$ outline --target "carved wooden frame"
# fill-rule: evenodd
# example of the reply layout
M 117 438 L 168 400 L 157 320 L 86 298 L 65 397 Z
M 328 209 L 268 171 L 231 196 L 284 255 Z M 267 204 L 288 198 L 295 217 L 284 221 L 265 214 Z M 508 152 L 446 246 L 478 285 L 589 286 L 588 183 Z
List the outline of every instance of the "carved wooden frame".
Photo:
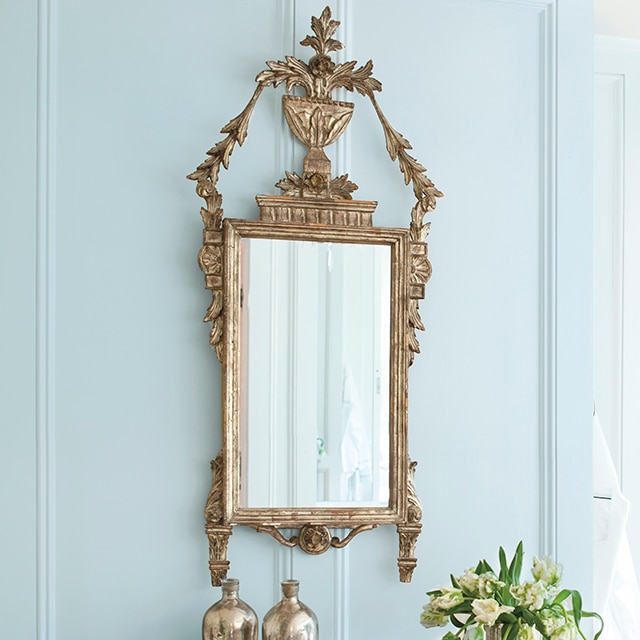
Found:
M 399 570 L 401 582 L 409 582 L 417 561 L 413 554 L 421 526 L 422 512 L 413 481 L 416 462 L 410 462 L 407 451 L 408 369 L 420 347 L 415 332 L 424 328 L 417 308 L 431 274 L 426 240 L 430 223 L 424 223 L 424 215 L 434 209 L 441 194 L 427 176 L 424 168 L 406 152 L 412 145 L 388 123 L 373 94 L 383 86 L 371 75 L 373 67 L 371 60 L 356 70 L 354 61 L 336 65 L 328 55 L 343 45 L 332 37 L 339 26 L 327 8 L 311 24 L 314 34 L 301 41 L 317 52 L 307 63 L 287 55 L 285 62 L 267 62 L 268 69 L 256 76 L 257 88 L 243 112 L 220 130 L 228 135 L 207 152 L 208 157 L 188 178 L 197 181 L 196 191 L 208 205 L 200 210 L 204 225 L 203 246 L 199 254 L 199 265 L 205 276 L 205 286 L 212 291 L 212 301 L 204 320 L 212 323 L 210 342 L 223 366 L 222 450 L 211 464 L 212 484 L 205 508 L 206 532 L 209 538 L 211 579 L 218 586 L 230 567 L 225 553 L 233 525 L 245 525 L 269 534 L 285 546 L 299 546 L 305 553 L 321 554 L 331 547 L 344 547 L 357 534 L 384 524 L 395 524 L 399 534 Z M 238 393 L 239 365 L 237 345 L 238 273 L 239 240 L 241 236 L 359 243 L 386 244 L 392 246 L 392 282 L 390 424 L 390 469 L 390 507 L 286 509 L 274 508 L 247 509 L 238 503 Z M 221 165 L 228 169 L 230 153 L 246 139 L 250 117 L 264 87 L 285 83 L 288 92 L 295 86 L 304 88 L 307 97 L 284 95 L 283 100 L 284 115 L 292 131 L 309 149 L 304 161 L 302 177 L 290 172 L 277 185 L 284 194 L 279 196 L 256 196 L 260 210 L 260 221 L 223 219 L 222 197 L 216 188 Z M 354 106 L 350 103 L 333 101 L 330 94 L 339 87 L 368 96 L 383 127 L 388 154 L 398 163 L 406 184 L 412 183 L 416 200 L 408 230 L 372 227 L 372 215 L 377 203 L 353 200 L 351 194 L 357 187 L 347 175 L 331 178 L 331 165 L 323 150 L 347 128 Z M 352 530 L 343 540 L 331 534 L 332 527 Z M 280 529 L 295 529 L 299 532 L 287 539 Z

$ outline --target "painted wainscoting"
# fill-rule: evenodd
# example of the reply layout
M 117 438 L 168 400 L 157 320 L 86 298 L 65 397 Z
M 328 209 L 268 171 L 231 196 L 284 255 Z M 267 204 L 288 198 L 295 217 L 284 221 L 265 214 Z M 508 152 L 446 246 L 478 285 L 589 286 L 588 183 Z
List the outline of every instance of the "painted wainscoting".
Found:
M 3 4 L 0 66 L 11 98 L 1 105 L 3 134 L 0 253 L 3 309 L 0 334 L 2 499 L 0 637 L 15 640 L 197 639 L 202 612 L 219 594 L 209 586 L 202 509 L 209 485 L 209 462 L 220 446 L 220 371 L 200 320 L 209 302 L 195 258 L 200 244 L 199 200 L 185 177 L 219 138 L 219 128 L 242 109 L 266 60 L 307 53 L 298 44 L 323 6 L 304 0 L 209 2 L 203 0 L 125 1 L 11 0 Z M 446 196 L 432 215 L 430 253 L 435 271 L 421 312 L 428 327 L 410 374 L 410 452 L 419 463 L 416 481 L 426 515 L 412 584 L 397 581 L 397 535 L 391 526 L 361 535 L 346 549 L 312 557 L 278 547 L 271 538 L 238 528 L 229 543 L 232 574 L 241 580 L 241 593 L 262 616 L 278 597 L 280 579 L 293 575 L 302 581 L 301 597 L 319 616 L 323 637 L 337 640 L 394 637 L 436 637 L 417 625 L 425 591 L 504 545 L 510 550 L 523 538 L 529 553 L 558 553 L 570 583 L 589 594 L 591 570 L 590 444 L 592 399 L 591 348 L 591 173 L 592 17 L 585 2 L 546 0 L 340 0 L 332 6 L 347 48 L 339 59 L 373 60 L 384 90 L 379 100 L 390 122 L 412 142 L 417 157 Z M 278 92 L 271 91 L 260 101 L 244 147 L 236 150 L 220 183 L 228 217 L 258 217 L 253 193 L 271 193 L 285 170 L 299 170 L 300 150 L 283 131 Z M 335 169 L 360 184 L 359 198 L 380 200 L 375 222 L 387 226 L 408 226 L 412 196 L 386 154 L 382 132 L 367 102 L 357 95 L 353 130 L 335 151 Z

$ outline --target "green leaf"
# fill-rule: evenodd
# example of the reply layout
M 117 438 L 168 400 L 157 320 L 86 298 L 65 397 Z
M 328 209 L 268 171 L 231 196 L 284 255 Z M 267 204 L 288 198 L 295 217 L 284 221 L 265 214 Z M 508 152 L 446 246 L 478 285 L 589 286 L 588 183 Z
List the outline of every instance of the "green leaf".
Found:
M 594 640 L 598 640 L 603 631 L 604 627 L 604 622 L 601 616 L 597 612 L 592 612 L 584 611 L 582 615 L 586 618 L 597 618 L 600 623 L 600 628 L 594 637 Z
M 563 602 L 570 596 L 571 596 L 571 591 L 567 589 L 562 589 L 556 596 L 552 602 L 552 606 L 557 604 L 561 604 Z
M 517 622 L 518 618 L 513 613 L 509 613 L 505 612 L 506 613 L 501 613 L 499 617 L 498 616 L 498 621 L 504 623 L 512 623 Z
M 483 559 L 479 563 L 476 572 L 479 575 L 483 573 L 495 573 L 490 565 L 489 565 L 487 561 Z
M 453 575 L 454 574 L 450 574 L 450 576 L 451 582 L 453 587 L 459 589 L 461 588 L 457 580 Z
M 499 596 L 500 603 L 510 606 L 515 606 L 516 602 L 515 598 L 511 594 L 509 588 L 509 584 L 505 583 L 505 586 L 501 588 L 498 592 Z
M 517 637 L 519 629 L 519 624 L 511 624 L 504 627 L 502 631 L 502 640 L 515 640 Z
M 504 582 L 508 582 L 508 570 L 505 550 L 502 546 L 499 549 L 499 561 L 500 567 L 499 580 Z
M 449 632 L 442 637 L 442 640 L 458 640 L 458 638 L 451 632 Z
M 582 615 L 582 599 L 580 593 L 575 590 L 571 592 L 573 612 L 574 619 L 577 626 L 579 626 Z
M 451 615 L 450 617 L 450 621 L 455 627 L 460 628 L 464 627 L 465 623 L 462 622 L 455 617 L 456 616 Z
M 520 580 L 521 573 L 523 561 L 523 543 L 524 542 L 520 541 L 516 549 L 513 559 L 509 568 L 509 574 L 512 584 L 518 584 Z
M 447 615 L 462 613 L 472 613 L 472 607 L 471 600 L 466 600 L 452 607 L 447 610 Z

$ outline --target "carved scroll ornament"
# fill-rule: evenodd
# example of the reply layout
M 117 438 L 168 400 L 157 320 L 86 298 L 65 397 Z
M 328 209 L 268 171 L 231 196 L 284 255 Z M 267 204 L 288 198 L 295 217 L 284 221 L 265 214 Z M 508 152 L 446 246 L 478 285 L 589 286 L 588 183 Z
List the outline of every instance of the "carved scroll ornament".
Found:
M 383 128 L 387 152 L 392 160 L 397 160 L 405 182 L 412 185 L 417 204 L 411 209 L 410 236 L 412 244 L 410 306 L 410 363 L 420 350 L 415 331 L 424 329 L 417 302 L 424 297 L 424 287 L 432 275 L 426 240 L 431 223 L 424 223 L 424 216 L 436 208 L 436 198 L 443 196 L 426 174 L 426 169 L 407 152 L 413 148 L 408 140 L 392 127 L 383 113 L 374 95 L 383 89 L 381 83 L 372 76 L 373 64 L 371 60 L 356 70 L 356 60 L 337 65 L 328 54 L 343 48 L 343 44 L 332 38 L 341 23 L 331 19 L 331 11 L 327 6 L 319 18 L 313 17 L 311 24 L 314 35 L 307 36 L 300 44 L 312 47 L 316 54 L 306 63 L 292 56 L 286 56 L 285 62 L 267 61 L 268 68 L 256 76 L 257 87 L 245 109 L 220 130 L 228 135 L 207 152 L 208 158 L 187 178 L 197 182 L 196 193 L 205 200 L 206 206 L 201 211 L 205 232 L 204 246 L 200 255 L 200 265 L 206 277 L 206 286 L 213 291 L 213 300 L 204 320 L 213 323 L 209 341 L 220 359 L 221 321 L 221 300 L 215 298 L 221 273 L 219 263 L 205 261 L 222 242 L 216 232 L 222 229 L 222 196 L 217 189 L 220 167 L 229 168 L 229 160 L 236 144 L 242 146 L 247 136 L 250 119 L 260 94 L 269 85 L 276 87 L 284 83 L 287 91 L 300 87 L 306 91 L 306 98 L 284 95 L 283 100 L 285 116 L 293 132 L 311 150 L 305 159 L 305 170 L 302 176 L 287 172 L 286 177 L 275 185 L 288 196 L 350 199 L 357 186 L 344 175 L 331 180 L 328 160 L 322 149 L 336 139 L 348 125 L 354 104 L 332 101 L 332 91 L 342 88 L 350 92 L 356 91 L 370 100 Z

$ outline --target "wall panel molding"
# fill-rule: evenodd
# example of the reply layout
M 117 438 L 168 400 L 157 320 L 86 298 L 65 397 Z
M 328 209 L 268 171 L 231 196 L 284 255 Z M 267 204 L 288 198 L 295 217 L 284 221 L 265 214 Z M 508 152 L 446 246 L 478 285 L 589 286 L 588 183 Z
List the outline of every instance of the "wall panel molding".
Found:
M 55 424 L 54 382 L 55 370 L 54 326 L 55 306 L 55 172 L 56 72 L 56 0 L 41 0 L 38 4 L 37 27 L 37 108 L 36 157 L 36 464 L 36 554 L 37 640 L 54 640 L 56 635 L 55 560 Z
M 294 140 L 289 132 L 281 105 L 278 93 L 274 102 L 274 121 L 279 123 L 276 136 L 275 165 L 278 169 L 278 179 L 284 177 L 286 171 L 291 171 L 296 157 Z M 283 45 L 280 59 L 284 60 L 285 55 L 292 55 L 296 47 L 296 18 L 297 4 L 296 0 L 277 0 L 277 8 L 280 25 L 280 41 Z M 273 593 L 272 599 L 274 603 L 279 601 L 281 597 L 281 590 L 280 583 L 284 580 L 294 578 L 294 549 L 290 549 L 278 544 L 274 546 L 273 566 L 274 570 Z M 273 417 L 269 424 L 273 426 Z M 269 441 L 274 442 L 273 437 Z
M 350 550 L 348 546 L 340 550 L 334 550 L 333 610 L 332 631 L 331 636 L 337 640 L 347 640 L 350 636 L 349 626 L 350 594 Z M 352 0 L 336 0 L 333 18 L 341 22 L 337 38 L 344 44 L 344 48 L 336 52 L 335 58 L 338 63 L 343 63 L 353 59 L 352 44 L 353 40 L 352 21 Z M 347 128 L 346 132 L 335 142 L 335 159 L 332 169 L 333 176 L 342 175 L 349 172 L 351 163 L 351 128 Z M 342 89 L 335 94 L 337 100 L 353 102 L 353 95 Z M 337 533 L 341 538 L 345 537 L 348 531 L 344 530 Z
M 341 22 L 338 34 L 338 39 L 344 44 L 344 48 L 335 53 L 336 62 L 341 64 L 353 59 L 352 44 L 353 40 L 352 23 L 352 5 L 351 0 L 336 0 L 333 18 Z M 351 128 L 347 128 L 346 132 L 335 142 L 335 160 L 333 168 L 333 173 L 335 176 L 342 175 L 348 172 L 351 164 Z M 353 94 L 351 94 L 344 89 L 340 89 L 335 94 L 336 100 L 353 102 Z
M 557 90 L 557 31 L 556 2 L 543 4 L 539 14 L 540 26 L 541 142 L 541 187 L 542 201 L 540 237 L 541 241 L 540 256 L 540 299 L 542 337 L 541 341 L 540 418 L 540 551 L 546 555 L 557 556 L 557 494 L 558 490 L 557 449 L 557 335 L 558 331 L 557 284 L 558 273 L 557 264 L 558 241 L 557 234 Z
M 540 514 L 539 547 L 541 553 L 556 557 L 558 533 L 557 511 L 558 505 L 557 379 L 556 374 L 558 365 L 557 348 L 558 331 L 557 282 L 558 275 L 557 256 L 558 248 L 557 225 L 557 123 L 558 113 L 557 70 L 558 63 L 557 52 L 557 0 L 486 0 L 490 3 L 536 11 L 539 20 L 540 151 L 540 191 L 541 195 L 540 224 L 540 271 L 539 275 L 540 307 L 540 343 L 539 416 Z

